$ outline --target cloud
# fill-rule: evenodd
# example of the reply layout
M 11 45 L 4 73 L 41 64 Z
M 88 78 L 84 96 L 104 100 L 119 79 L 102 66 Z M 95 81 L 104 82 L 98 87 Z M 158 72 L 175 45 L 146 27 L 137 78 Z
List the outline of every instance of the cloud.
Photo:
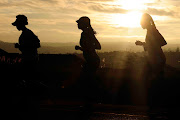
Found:
M 149 8 L 144 12 L 146 12 L 153 15 L 166 16 L 174 16 L 175 14 L 175 12 L 173 11 L 166 11 L 162 9 Z
M 107 6 L 97 5 L 91 5 L 89 8 L 92 10 L 99 12 L 108 13 L 126 13 L 129 11 L 121 8 Z
M 36 1 L 48 2 L 46 3 L 57 4 L 58 2 L 58 0 L 38 0 Z

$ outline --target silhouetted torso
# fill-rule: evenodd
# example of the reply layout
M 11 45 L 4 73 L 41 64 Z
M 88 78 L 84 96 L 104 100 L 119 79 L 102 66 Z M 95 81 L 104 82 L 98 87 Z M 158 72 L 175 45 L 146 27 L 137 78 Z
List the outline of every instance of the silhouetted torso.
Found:
M 95 43 L 97 39 L 96 38 L 94 35 L 95 34 L 89 34 L 88 32 L 84 31 L 83 31 L 81 35 L 80 44 L 82 48 L 86 48 L 83 50 L 83 55 L 86 61 L 87 62 L 86 67 L 89 67 L 87 68 L 91 70 L 95 70 L 99 67 L 100 61 L 100 59 L 95 50 L 95 44 L 97 43 Z
M 165 64 L 166 60 L 166 58 L 164 54 L 160 44 L 159 41 L 163 40 L 161 39 L 163 38 L 160 38 L 157 36 L 159 33 L 157 29 L 155 28 L 151 28 L 151 29 L 147 31 L 147 33 L 145 41 L 146 43 L 144 47 L 145 47 L 145 49 L 148 53 L 148 60 L 150 64 L 156 66 L 161 65 L 163 66 Z
M 37 48 L 40 47 L 40 42 L 36 35 L 31 31 L 31 30 L 27 29 L 23 31 L 19 38 L 19 45 L 20 45 L 19 49 L 22 53 L 23 59 L 25 61 L 33 62 L 37 61 L 38 57 L 38 55 Z

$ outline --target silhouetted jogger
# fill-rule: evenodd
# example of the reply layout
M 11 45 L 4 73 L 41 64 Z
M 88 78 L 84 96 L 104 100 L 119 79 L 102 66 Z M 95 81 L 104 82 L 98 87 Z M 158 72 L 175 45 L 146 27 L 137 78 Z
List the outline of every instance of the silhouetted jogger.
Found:
M 27 78 L 33 75 L 31 73 L 36 70 L 36 65 L 38 61 L 38 53 L 37 48 L 41 47 L 40 46 L 40 41 L 36 35 L 29 29 L 25 26 L 28 25 L 28 20 L 26 16 L 24 15 L 17 15 L 16 17 L 16 21 L 12 23 L 13 26 L 17 26 L 15 27 L 20 31 L 22 31 L 22 33 L 19 38 L 19 43 L 17 43 L 15 44 L 15 48 L 18 48 L 22 53 L 22 60 L 23 66 L 22 70 L 25 75 L 26 75 L 25 77 Z
M 147 29 L 147 32 L 145 42 L 137 41 L 134 43 L 137 45 L 143 46 L 145 51 L 147 51 L 148 55 L 147 57 L 148 63 L 146 67 L 145 68 L 146 72 L 146 76 L 145 80 L 148 81 L 149 87 L 149 101 L 151 105 L 154 99 L 158 100 L 159 95 L 157 94 L 161 89 L 161 87 L 160 87 L 163 82 L 163 77 L 165 64 L 166 62 L 166 58 L 161 47 L 167 44 L 164 38 L 159 32 L 156 28 L 155 24 L 152 18 L 149 14 L 146 13 L 142 15 L 141 21 L 141 25 L 143 29 Z
M 17 48 L 21 51 L 22 55 L 22 65 L 20 68 L 19 72 L 17 76 L 14 76 L 14 78 L 19 80 L 20 78 L 20 83 L 25 85 L 22 85 L 23 89 L 20 88 L 22 87 L 18 87 L 18 88 L 13 96 L 15 96 L 16 102 L 17 106 L 16 107 L 22 112 L 27 112 L 27 113 L 31 112 L 35 113 L 35 111 L 34 111 L 38 104 L 36 103 L 38 102 L 37 97 L 35 98 L 33 97 L 37 91 L 35 89 L 31 89 L 28 87 L 27 86 L 29 82 L 30 81 L 37 80 L 35 79 L 36 75 L 36 67 L 38 60 L 38 53 L 37 48 L 41 47 L 40 46 L 40 41 L 36 35 L 29 29 L 25 26 L 28 25 L 28 20 L 26 16 L 24 15 L 17 15 L 16 17 L 16 21 L 11 24 L 14 26 L 16 26 L 17 29 L 22 32 L 19 38 L 19 42 L 15 44 L 15 48 Z M 32 87 L 33 82 L 31 84 L 32 86 L 30 87 L 34 88 Z M 34 115 L 36 114 L 31 114 L 31 116 Z
M 93 96 L 93 92 L 95 84 L 95 75 L 96 71 L 99 66 L 100 62 L 100 59 L 96 52 L 96 49 L 101 49 L 101 45 L 100 44 L 96 38 L 95 35 L 96 33 L 91 26 L 90 21 L 90 19 L 88 17 L 84 16 L 85 17 L 81 17 L 79 20 L 75 21 L 78 23 L 78 28 L 82 30 L 80 41 L 80 46 L 75 46 L 76 51 L 77 50 L 81 50 L 83 53 L 84 58 L 85 60 L 85 64 L 83 66 L 83 72 L 84 76 L 82 81 L 81 82 L 83 83 L 81 83 L 84 90 L 84 95 L 87 96 Z

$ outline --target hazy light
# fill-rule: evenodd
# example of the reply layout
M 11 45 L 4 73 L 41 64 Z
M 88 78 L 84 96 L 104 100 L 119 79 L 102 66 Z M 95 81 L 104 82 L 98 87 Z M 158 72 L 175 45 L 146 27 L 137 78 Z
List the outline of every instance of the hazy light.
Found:
M 171 19 L 167 16 L 161 16 L 155 15 L 151 15 L 154 21 L 166 21 Z
M 111 16 L 110 23 L 112 26 L 119 27 L 140 27 L 140 21 L 142 14 L 143 13 L 137 12 L 130 12 L 126 14 L 112 14 Z
M 145 9 L 147 9 L 146 3 L 151 3 L 155 0 L 116 0 L 112 3 L 120 6 L 121 6 L 121 8 L 131 11 L 132 12 L 129 12 L 125 14 L 111 14 L 110 17 L 111 17 L 109 23 L 114 27 L 130 27 L 128 28 L 136 27 L 140 27 L 140 21 L 142 14 L 141 12 L 138 12 Z

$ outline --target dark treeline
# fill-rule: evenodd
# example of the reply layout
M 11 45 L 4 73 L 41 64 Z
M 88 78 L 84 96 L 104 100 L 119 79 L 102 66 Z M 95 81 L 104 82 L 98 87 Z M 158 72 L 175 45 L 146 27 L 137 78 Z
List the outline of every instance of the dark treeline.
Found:
M 99 55 L 101 60 L 100 67 L 101 68 L 105 67 L 108 68 L 123 69 L 125 68 L 127 64 L 124 63 L 127 61 L 131 62 L 129 63 L 137 64 L 139 64 L 135 66 L 138 68 L 141 68 L 142 66 L 146 61 L 144 61 L 146 58 L 146 53 L 144 52 L 139 52 L 121 51 L 115 51 L 111 52 L 99 52 L 98 55 Z M 73 54 L 39 54 L 40 58 L 40 64 L 41 62 L 41 61 L 45 61 L 50 59 L 52 60 L 52 63 L 48 63 L 48 61 L 47 62 L 46 64 L 47 66 L 51 64 L 52 65 L 57 67 L 56 69 L 57 71 L 58 67 L 57 65 L 61 63 L 58 62 L 61 56 L 65 56 L 70 55 L 74 56 L 75 55 L 80 58 L 83 59 L 83 55 L 80 53 L 75 53 Z M 21 55 L 17 53 L 8 53 L 4 51 L 0 53 L 0 62 L 4 64 L 17 64 L 21 62 Z M 164 52 L 166 56 L 167 62 L 166 60 L 166 64 L 171 66 L 177 69 L 180 69 L 180 52 L 178 51 L 173 52 L 171 51 L 166 51 L 168 52 Z M 50 71 L 54 71 L 52 68 Z M 45 58 L 45 59 L 42 57 L 43 55 Z M 50 58 L 47 57 L 49 56 Z M 55 57 L 56 55 L 56 59 Z M 129 58 L 131 59 L 128 59 Z

